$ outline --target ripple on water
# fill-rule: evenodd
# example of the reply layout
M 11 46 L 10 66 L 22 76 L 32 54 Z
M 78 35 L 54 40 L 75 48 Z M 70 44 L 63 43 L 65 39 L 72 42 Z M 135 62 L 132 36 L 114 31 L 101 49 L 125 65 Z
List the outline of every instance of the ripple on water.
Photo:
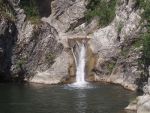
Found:
M 87 82 L 83 84 L 79 84 L 75 83 L 69 84 L 64 86 L 64 89 L 72 90 L 77 89 L 92 89 L 98 87 L 95 85 L 91 85 L 93 84 Z
M 125 112 L 121 112 L 122 109 L 126 107 L 129 103 L 129 102 L 134 96 L 135 98 L 134 93 L 126 90 L 121 87 L 115 85 L 105 84 L 92 83 L 88 83 L 81 87 L 80 87 L 75 84 L 63 85 L 64 86 L 58 85 L 44 85 L 40 84 L 16 85 L 4 84 L 6 85 L 0 85 L 0 91 L 1 89 L 0 98 L 0 113 L 127 113 Z

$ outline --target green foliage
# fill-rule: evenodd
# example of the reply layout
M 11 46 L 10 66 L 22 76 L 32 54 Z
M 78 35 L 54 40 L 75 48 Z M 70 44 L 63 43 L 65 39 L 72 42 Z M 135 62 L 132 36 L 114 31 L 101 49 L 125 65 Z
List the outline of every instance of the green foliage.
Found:
M 5 1 L 7 0 L 0 0 L 0 18 L 2 16 L 10 20 L 14 21 L 15 19 L 14 13 L 7 2 Z
M 138 3 L 140 8 L 144 9 L 144 11 L 142 15 L 143 18 L 147 20 L 150 20 L 150 14 L 149 16 L 150 12 L 150 0 L 137 0 L 137 4 Z
M 55 59 L 56 56 L 54 54 L 50 53 L 46 55 L 46 59 L 49 63 L 53 63 Z
M 109 71 L 112 72 L 113 68 L 115 67 L 115 63 L 109 63 L 108 66 Z
M 117 61 L 112 61 L 114 62 L 107 62 L 105 63 L 107 68 L 109 72 L 109 74 L 111 74 L 115 66 L 116 62 Z
M 21 58 L 23 59 L 18 60 L 16 64 L 16 67 L 19 68 L 26 63 L 26 59 L 25 58 Z
M 138 39 L 134 41 L 131 46 L 127 46 L 122 48 L 120 54 L 122 56 L 125 58 L 127 58 L 131 49 L 132 47 L 132 49 L 137 48 L 138 48 L 143 45 L 143 39 Z
M 118 26 L 118 31 L 117 29 L 118 34 L 120 34 L 123 27 L 123 24 L 120 22 Z
M 40 18 L 38 8 L 36 2 L 36 0 L 21 0 L 20 3 L 21 7 L 24 9 L 28 19 L 31 20 L 32 23 L 35 24 L 39 22 L 40 20 Z
M 144 38 L 143 47 L 144 45 L 143 50 L 145 62 L 146 65 L 150 65 L 150 33 L 146 33 L 145 35 L 144 33 Z
M 132 45 L 133 48 L 137 48 L 143 45 L 143 40 L 141 39 L 139 39 L 135 41 Z
M 143 39 L 143 52 L 144 56 L 143 57 L 143 61 L 146 66 L 149 66 L 150 64 L 150 0 L 137 0 L 137 4 L 138 3 L 140 8 L 145 10 L 144 11 L 142 14 L 143 21 L 144 20 L 148 21 L 147 22 L 146 25 L 143 25 L 147 28 L 147 32 L 142 35 Z
M 124 47 L 121 51 L 121 55 L 125 58 L 128 56 L 129 52 L 129 48 L 128 47 Z
M 117 0 L 110 0 L 109 2 L 105 0 L 89 0 L 89 3 L 87 7 L 87 12 L 85 13 L 85 17 L 88 22 L 90 22 L 94 17 L 98 17 L 99 19 L 99 23 L 101 26 L 105 26 L 107 25 L 114 19 L 115 15 L 115 9 Z

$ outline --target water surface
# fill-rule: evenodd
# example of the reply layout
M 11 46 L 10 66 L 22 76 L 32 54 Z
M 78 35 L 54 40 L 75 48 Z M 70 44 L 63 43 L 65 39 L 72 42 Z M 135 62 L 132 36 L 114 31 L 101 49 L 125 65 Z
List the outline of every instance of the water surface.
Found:
M 135 93 L 133 92 L 128 91 L 119 86 L 107 84 L 90 84 L 88 88 L 78 88 L 70 87 L 66 85 L 52 85 L 32 84 L 0 84 L 0 113 L 122 113 L 123 108 L 127 106 L 131 100 L 135 97 Z

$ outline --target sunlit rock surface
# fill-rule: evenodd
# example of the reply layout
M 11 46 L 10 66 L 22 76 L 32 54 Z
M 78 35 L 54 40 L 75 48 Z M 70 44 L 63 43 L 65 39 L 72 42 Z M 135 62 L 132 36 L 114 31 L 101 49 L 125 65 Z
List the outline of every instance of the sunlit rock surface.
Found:
M 58 56 L 55 60 L 55 62 L 50 68 L 46 68 L 48 69 L 44 71 L 42 70 L 36 70 L 36 72 L 34 76 L 29 79 L 30 82 L 42 83 L 49 84 L 56 84 L 60 83 L 64 81 L 68 75 L 68 70 L 69 60 L 70 56 L 65 52 L 64 52 Z
M 116 16 L 112 23 L 109 25 L 103 28 L 96 30 L 93 34 L 91 41 L 93 52 L 97 54 L 98 58 L 94 72 L 95 72 L 95 80 L 98 81 L 106 81 L 115 83 L 123 85 L 124 87 L 132 90 L 136 90 L 137 86 L 138 85 L 134 82 L 139 78 L 140 78 L 141 71 L 138 67 L 138 63 L 137 62 L 138 60 L 141 56 L 141 52 L 140 52 L 142 47 L 137 48 L 132 46 L 132 42 L 139 38 L 138 35 L 139 32 L 141 27 L 140 23 L 141 19 L 140 14 L 140 10 L 136 9 L 137 10 L 134 9 L 135 5 L 133 1 L 131 2 L 132 1 L 127 2 L 126 0 L 122 0 L 116 10 Z
M 11 70 L 14 75 L 19 76 L 23 74 L 23 78 L 29 79 L 33 77 L 32 81 L 38 81 L 39 77 L 43 75 L 38 73 L 45 73 L 43 77 L 47 78 L 47 76 L 56 76 L 52 78 L 59 78 L 58 82 L 61 82 L 61 78 L 68 78 L 69 66 L 72 65 L 73 58 L 71 54 L 70 48 L 68 44 L 68 39 L 71 39 L 81 37 L 87 37 L 90 39 L 89 43 L 92 50 L 95 56 L 96 60 L 95 67 L 91 69 L 94 76 L 92 81 L 102 81 L 111 82 L 123 85 L 126 88 L 134 90 L 140 85 L 136 83 L 136 80 L 140 78 L 141 71 L 138 65 L 137 61 L 141 56 L 141 47 L 136 47 L 132 46 L 133 42 L 139 38 L 138 35 L 141 29 L 141 17 L 139 16 L 141 12 L 136 6 L 135 0 L 121 0 L 117 3 L 116 8 L 116 15 L 114 19 L 109 25 L 99 29 L 97 16 L 94 18 L 91 23 L 86 23 L 84 16 L 86 11 L 86 7 L 88 3 L 86 0 L 55 0 L 51 1 L 43 0 L 40 6 L 40 1 L 37 1 L 40 14 L 41 20 L 45 22 L 39 22 L 39 25 L 33 25 L 26 17 L 24 10 L 20 8 L 19 4 L 19 0 L 14 0 L 12 1 L 8 0 L 10 4 L 15 12 L 17 20 L 16 22 L 16 26 L 18 30 L 18 38 L 15 49 L 14 54 L 12 57 L 12 65 Z M 65 66 L 61 66 L 55 64 L 60 61 L 58 59 L 65 54 L 65 56 L 61 63 Z M 42 10 L 45 6 L 47 13 L 41 14 Z M 50 3 L 50 5 L 44 5 L 44 1 L 46 3 Z M 44 83 L 45 78 L 44 80 L 39 80 L 39 81 Z M 53 71 L 50 71 L 52 67 Z M 59 69 L 64 71 L 58 71 Z M 59 74 L 62 72 L 61 76 Z M 72 59 L 72 61 L 69 60 Z

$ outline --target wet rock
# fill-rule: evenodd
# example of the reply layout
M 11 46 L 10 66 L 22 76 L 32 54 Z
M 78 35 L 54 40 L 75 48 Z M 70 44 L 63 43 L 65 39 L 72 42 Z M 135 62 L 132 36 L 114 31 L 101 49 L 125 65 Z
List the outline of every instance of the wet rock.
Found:
M 138 99 L 136 99 L 130 103 L 125 109 L 128 110 L 133 111 L 137 111 L 137 105 Z
M 150 104 L 150 77 L 148 81 L 148 82 L 143 88 L 144 94 L 142 96 L 138 96 L 136 100 L 132 101 L 128 106 L 127 108 L 126 106 L 126 109 L 131 110 L 136 110 L 137 112 L 138 113 L 149 113 L 150 111 L 150 106 L 149 108 Z
M 7 81 L 11 79 L 10 71 L 11 65 L 11 58 L 13 50 L 14 45 L 16 41 L 16 37 L 17 31 L 15 24 L 10 20 L 6 18 L 2 17 L 0 17 L 0 81 Z
M 150 111 L 150 79 L 149 77 L 148 83 L 145 87 L 144 85 L 143 92 L 144 90 L 144 95 L 143 96 L 139 96 L 138 98 L 137 109 L 137 113 L 149 113 Z
M 147 94 L 147 95 L 142 96 L 138 97 L 139 100 L 137 104 L 137 113 L 149 113 L 150 111 L 150 106 L 149 108 L 150 104 L 150 95 Z

